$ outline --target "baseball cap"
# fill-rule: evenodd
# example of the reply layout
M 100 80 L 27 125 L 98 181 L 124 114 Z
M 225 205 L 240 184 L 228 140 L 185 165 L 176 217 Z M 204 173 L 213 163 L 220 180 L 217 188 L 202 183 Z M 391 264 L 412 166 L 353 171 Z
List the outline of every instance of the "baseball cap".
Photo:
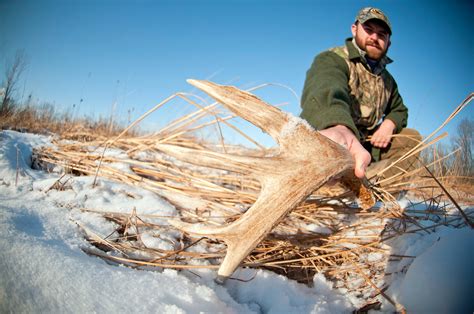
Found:
M 391 25 L 389 20 L 387 16 L 379 9 L 372 7 L 368 7 L 361 9 L 358 13 L 355 20 L 362 24 L 369 20 L 374 19 L 380 20 L 381 21 L 387 25 L 389 33 L 392 34 Z

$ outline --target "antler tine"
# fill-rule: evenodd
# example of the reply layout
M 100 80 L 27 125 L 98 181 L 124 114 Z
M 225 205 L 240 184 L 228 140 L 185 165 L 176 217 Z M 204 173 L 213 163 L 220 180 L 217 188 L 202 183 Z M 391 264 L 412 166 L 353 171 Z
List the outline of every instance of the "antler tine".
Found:
M 344 158 L 329 160 L 322 160 L 305 166 L 293 167 L 291 165 L 299 160 L 283 160 L 267 158 L 273 165 L 273 169 L 260 179 L 262 183 L 261 193 L 255 203 L 237 220 L 225 226 L 206 226 L 191 224 L 176 220 L 169 222 L 174 226 L 186 232 L 197 235 L 206 236 L 224 241 L 227 246 L 227 253 L 218 271 L 217 281 L 221 283 L 231 276 L 234 271 L 246 257 L 272 229 L 276 225 L 295 207 L 309 195 L 337 174 L 345 172 L 353 167 L 350 159 Z
M 288 120 L 287 115 L 277 108 L 267 104 L 254 95 L 231 86 L 223 86 L 207 81 L 188 79 L 187 82 L 192 85 L 200 89 L 221 103 L 233 112 L 239 116 L 250 122 L 269 134 L 274 139 L 279 143 L 280 137 L 280 132 Z

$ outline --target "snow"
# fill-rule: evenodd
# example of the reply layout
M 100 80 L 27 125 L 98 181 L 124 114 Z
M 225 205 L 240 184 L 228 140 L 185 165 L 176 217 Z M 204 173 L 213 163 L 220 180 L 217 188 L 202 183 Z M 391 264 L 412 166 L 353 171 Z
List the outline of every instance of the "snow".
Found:
M 31 168 L 32 148 L 51 144 L 51 137 L 2 131 L 0 135 L 0 313 L 34 313 L 105 312 L 214 313 L 349 313 L 355 309 L 355 301 L 337 289 L 319 273 L 313 278 L 314 286 L 310 288 L 269 271 L 246 269 L 238 269 L 235 276 L 249 281 L 228 280 L 223 286 L 214 282 L 215 270 L 206 269 L 189 271 L 163 270 L 140 270 L 109 264 L 101 259 L 87 255 L 82 249 L 90 246 L 77 224 L 102 232 L 102 237 L 114 231 L 115 226 L 98 215 L 80 209 L 90 209 L 129 213 L 135 208 L 138 215 L 153 214 L 169 217 L 176 215 L 175 208 L 153 192 L 101 179 L 98 187 L 92 188 L 93 178 L 88 176 L 74 177 L 66 175 L 60 181 L 62 189 L 50 189 L 62 177 L 60 173 L 35 170 Z M 471 296 L 474 287 L 470 267 L 473 263 L 474 231 L 466 228 L 458 229 L 443 227 L 425 235 L 418 233 L 406 234 L 392 241 L 392 253 L 417 257 L 413 259 L 403 259 L 394 270 L 399 270 L 387 294 L 407 308 L 408 312 L 421 313 L 473 313 L 474 305 Z M 169 249 L 173 234 L 158 238 L 151 234 L 142 234 L 142 240 L 147 246 Z M 394 308 L 385 302 L 381 310 L 391 312 Z M 370 258 L 375 260 L 381 257 L 375 253 Z M 161 222 L 166 225 L 166 217 Z
M 474 276 L 470 269 L 474 262 L 474 231 L 469 229 L 462 229 L 442 228 L 435 234 L 430 235 L 429 239 L 418 240 L 415 249 L 419 251 L 421 246 L 431 243 L 431 246 L 415 259 L 403 280 L 397 289 L 392 285 L 393 294 L 398 301 L 413 312 L 442 313 L 472 313 L 474 309 L 474 303 L 472 296 L 474 289 Z M 416 253 L 412 251 L 406 253 L 411 254 Z

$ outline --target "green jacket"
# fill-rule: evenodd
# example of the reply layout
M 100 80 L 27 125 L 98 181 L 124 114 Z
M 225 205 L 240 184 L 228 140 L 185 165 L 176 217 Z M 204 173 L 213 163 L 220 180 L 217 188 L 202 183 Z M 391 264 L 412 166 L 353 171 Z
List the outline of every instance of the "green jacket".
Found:
M 353 43 L 350 37 L 344 46 L 334 48 L 317 55 L 311 67 L 307 72 L 301 103 L 302 109 L 301 117 L 308 121 L 312 126 L 319 130 L 338 124 L 344 125 L 351 129 L 361 142 L 371 131 L 375 129 L 382 119 L 389 119 L 396 124 L 396 134 L 407 125 L 408 111 L 399 93 L 395 80 L 385 68 L 385 64 L 392 61 L 385 56 L 381 67 L 373 73 L 357 47 Z

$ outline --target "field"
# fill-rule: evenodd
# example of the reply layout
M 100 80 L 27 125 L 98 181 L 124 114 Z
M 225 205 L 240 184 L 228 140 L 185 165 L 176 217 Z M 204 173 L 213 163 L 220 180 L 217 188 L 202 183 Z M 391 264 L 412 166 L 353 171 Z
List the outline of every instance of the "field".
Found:
M 368 208 L 347 185 L 319 188 L 290 210 L 244 259 L 242 266 L 221 286 L 212 282 L 226 252 L 225 238 L 197 235 L 174 221 L 179 218 L 203 229 L 230 224 L 242 219 L 259 197 L 263 181 L 251 174 L 254 164 L 236 166 L 235 160 L 271 158 L 278 152 L 274 149 L 252 149 L 226 144 L 222 135 L 215 141 L 196 137 L 195 131 L 214 125 L 227 125 L 236 114 L 225 111 L 216 103 L 208 106 L 196 105 L 196 111 L 171 122 L 154 134 L 140 134 L 134 129 L 146 115 L 124 129 L 116 129 L 106 123 L 88 124 L 73 120 L 46 136 L 2 131 L 2 185 L 4 270 L 2 274 L 4 307 L 11 310 L 27 299 L 22 308 L 27 311 L 42 305 L 46 310 L 63 309 L 70 305 L 77 310 L 130 306 L 134 308 L 170 312 L 195 310 L 225 312 L 346 312 L 357 309 L 438 310 L 472 309 L 472 303 L 467 296 L 473 285 L 467 274 L 472 258 L 472 177 L 451 173 L 448 177 L 435 171 L 446 158 L 437 156 L 435 160 L 415 171 L 381 183 L 375 181 L 369 189 L 378 202 Z M 40 126 L 41 119 L 18 119 L 18 113 L 9 117 L 25 124 L 22 128 L 35 132 L 56 124 L 55 119 Z M 423 301 L 423 293 L 417 285 L 430 279 L 442 287 L 439 298 L 428 297 Z M 439 138 L 420 144 L 419 150 L 430 149 Z M 44 273 L 41 278 L 22 274 L 29 269 Z M 134 295 L 124 295 L 121 276 Z M 291 134 L 299 122 L 291 118 L 293 126 L 281 134 Z M 92 280 L 96 275 L 105 283 L 96 287 Z M 278 199 L 283 193 L 281 187 L 270 196 Z M 420 268 L 431 267 L 433 273 L 426 275 Z M 67 277 L 77 281 L 78 286 L 72 286 Z M 62 296 L 57 301 L 52 301 L 51 294 Z M 115 282 L 116 287 L 109 287 L 105 282 Z M 436 262 L 449 266 L 440 269 Z M 21 260 L 20 269 L 13 267 Z M 75 291 L 71 296 L 64 290 Z M 159 295 L 152 301 L 154 291 Z M 427 261 L 429 254 L 436 256 Z

